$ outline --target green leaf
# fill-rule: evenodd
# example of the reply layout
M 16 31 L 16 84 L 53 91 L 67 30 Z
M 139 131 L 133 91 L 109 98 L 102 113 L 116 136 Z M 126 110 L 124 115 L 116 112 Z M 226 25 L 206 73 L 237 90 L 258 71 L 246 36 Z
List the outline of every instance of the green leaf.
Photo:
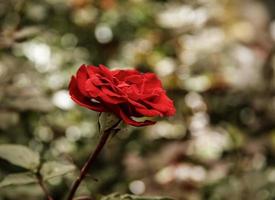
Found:
M 103 200 L 173 200 L 173 199 L 166 197 L 155 197 L 143 196 L 139 196 L 127 194 L 125 194 L 121 195 L 116 193 L 114 194 L 113 194 L 106 196 L 100 199 Z
M 4 159 L 13 164 L 30 170 L 36 170 L 38 167 L 40 163 L 40 157 L 38 153 L 33 151 L 30 149 L 22 145 L 18 145 L 4 144 L 5 145 L 0 145 L 0 158 Z
M 102 132 L 110 128 L 116 124 L 120 119 L 115 115 L 111 113 L 107 112 L 102 112 L 101 114 L 100 112 L 99 118 L 100 132 Z
M 47 180 L 56 177 L 64 175 L 73 171 L 74 169 L 75 171 L 75 166 L 69 163 L 62 163 L 54 161 L 50 161 L 43 164 L 41 169 L 40 172 L 44 180 Z
M 30 172 L 26 172 L 24 173 L 20 173 L 10 174 L 5 177 L 0 183 L 0 187 L 4 187 L 14 185 L 20 185 L 33 183 L 37 182 L 37 180 L 34 174 Z

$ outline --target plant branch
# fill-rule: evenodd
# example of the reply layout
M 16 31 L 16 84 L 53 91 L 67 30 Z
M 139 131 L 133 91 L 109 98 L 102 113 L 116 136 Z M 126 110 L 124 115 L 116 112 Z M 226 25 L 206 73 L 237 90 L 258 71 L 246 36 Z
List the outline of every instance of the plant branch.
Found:
M 99 154 L 103 148 L 107 141 L 110 136 L 111 136 L 112 132 L 116 126 L 120 123 L 120 120 L 110 128 L 104 131 L 102 136 L 101 137 L 99 142 L 96 147 L 96 148 L 93 153 L 91 153 L 88 159 L 82 168 L 80 172 L 80 174 L 73 184 L 69 193 L 67 200 L 73 200 L 73 198 L 79 186 L 84 178 L 86 177 L 89 170 L 91 168 Z
M 50 194 L 46 186 L 40 173 L 39 172 L 36 174 L 37 180 L 38 178 L 38 183 L 40 186 L 42 190 L 46 196 L 48 200 L 54 200 L 52 196 Z

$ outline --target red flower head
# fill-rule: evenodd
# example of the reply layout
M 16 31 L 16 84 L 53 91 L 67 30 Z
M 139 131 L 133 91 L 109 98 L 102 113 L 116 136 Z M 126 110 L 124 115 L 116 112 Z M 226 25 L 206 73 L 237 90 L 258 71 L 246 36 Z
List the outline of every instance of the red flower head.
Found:
M 175 109 L 172 100 L 167 97 L 165 90 L 164 90 L 160 81 L 154 73 L 141 73 L 135 70 L 110 70 L 106 67 L 100 64 L 99 67 L 82 65 L 79 69 L 76 75 L 72 77 L 69 87 L 70 96 L 79 105 L 98 112 L 112 112 L 126 123 L 135 126 L 144 126 L 156 123 L 152 121 L 137 122 L 130 117 L 141 117 L 148 116 L 146 117 L 161 116 L 171 116 L 175 114 Z

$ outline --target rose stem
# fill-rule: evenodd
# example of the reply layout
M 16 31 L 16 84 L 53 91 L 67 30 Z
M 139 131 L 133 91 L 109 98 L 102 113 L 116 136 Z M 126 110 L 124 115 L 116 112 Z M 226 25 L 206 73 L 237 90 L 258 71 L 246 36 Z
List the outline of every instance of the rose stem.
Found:
M 45 185 L 45 184 L 42 177 L 40 173 L 37 173 L 36 176 L 38 180 L 38 184 L 39 184 L 42 190 L 46 196 L 48 200 L 53 200 L 53 196 L 52 198 L 46 186 Z
M 73 198 L 80 184 L 87 174 L 90 168 L 91 168 L 99 154 L 103 148 L 112 132 L 112 130 L 120 123 L 120 119 L 117 123 L 110 128 L 104 131 L 102 136 L 101 137 L 99 142 L 96 147 L 96 148 L 93 153 L 91 153 L 88 159 L 82 168 L 78 177 L 74 182 L 70 190 L 67 200 L 73 200 Z

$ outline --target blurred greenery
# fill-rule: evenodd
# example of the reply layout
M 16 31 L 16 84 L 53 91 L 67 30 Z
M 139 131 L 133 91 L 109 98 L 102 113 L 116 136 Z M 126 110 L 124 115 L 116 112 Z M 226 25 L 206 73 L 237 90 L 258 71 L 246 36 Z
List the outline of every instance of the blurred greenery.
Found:
M 97 123 L 98 113 L 77 106 L 71 101 L 67 91 L 69 80 L 81 64 L 104 64 L 110 68 L 136 68 L 142 71 L 156 73 L 162 81 L 170 97 L 174 100 L 177 110 L 176 116 L 159 120 L 156 125 L 143 128 L 128 127 L 127 131 L 120 133 L 110 141 L 78 192 L 78 196 L 89 196 L 96 198 L 113 193 L 153 196 L 168 196 L 178 200 L 270 200 L 275 199 L 275 92 L 275 2 L 270 0 L 130 0 L 1 0 L 0 4 L 0 145 L 13 144 L 23 145 L 33 151 L 40 154 L 40 165 L 45 162 L 44 172 L 51 176 L 46 185 L 55 199 L 63 199 L 90 152 L 95 146 L 99 138 Z M 29 173 L 18 159 L 9 160 L 3 150 L 0 162 L 0 180 L 9 185 L 14 184 L 14 179 L 30 184 L 0 188 L 0 200 L 26 199 L 31 200 L 43 199 L 44 195 Z M 132 196 L 122 195 L 126 199 L 142 198 Z M 70 174 L 73 165 L 77 166 L 77 170 Z

